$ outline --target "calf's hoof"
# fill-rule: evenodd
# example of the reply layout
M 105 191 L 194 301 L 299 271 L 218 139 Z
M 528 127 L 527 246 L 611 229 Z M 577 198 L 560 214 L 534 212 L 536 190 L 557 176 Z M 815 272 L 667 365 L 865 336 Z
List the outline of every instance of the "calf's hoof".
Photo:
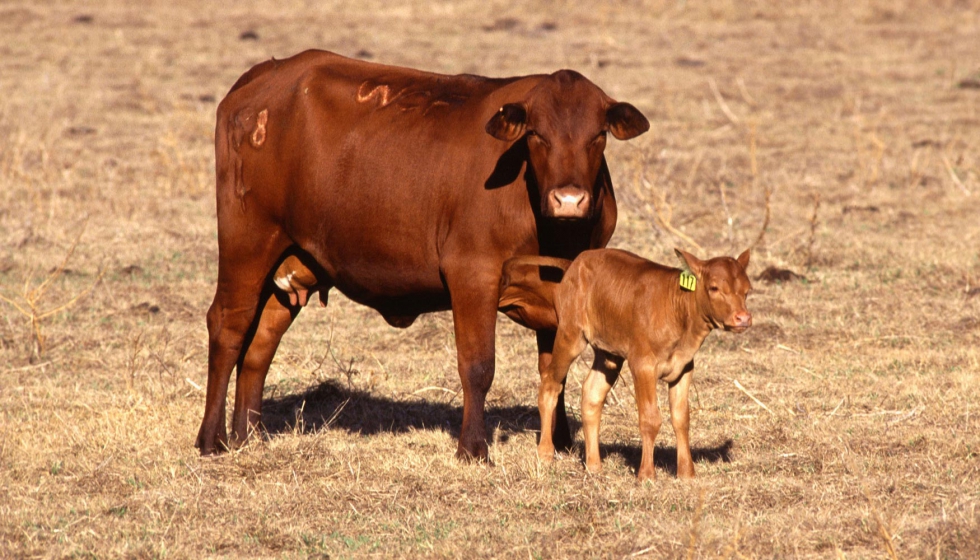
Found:
M 585 466 L 586 470 L 589 474 L 600 474 L 602 471 L 602 463 L 597 461 L 593 463 L 587 462 Z
M 677 474 L 677 478 L 683 480 L 692 480 L 696 477 L 693 467 L 688 468 L 690 469 L 680 469 L 679 467 Z
M 637 476 L 640 482 L 649 480 L 654 482 L 656 479 L 656 473 L 654 469 L 651 469 L 648 471 L 641 470 Z
M 553 462 L 555 455 L 555 449 L 553 446 L 543 447 L 539 446 L 537 451 L 538 457 L 541 462 L 546 464 L 550 464 Z

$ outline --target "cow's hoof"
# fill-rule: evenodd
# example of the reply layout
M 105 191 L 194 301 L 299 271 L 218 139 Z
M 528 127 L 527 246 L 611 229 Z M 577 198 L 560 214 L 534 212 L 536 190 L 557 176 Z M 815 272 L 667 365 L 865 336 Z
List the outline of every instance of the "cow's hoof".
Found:
M 224 452 L 228 450 L 228 446 L 227 441 L 219 436 L 214 437 L 209 441 L 200 435 L 195 442 L 195 447 L 199 449 L 201 456 L 213 456 Z
M 489 457 L 487 444 L 475 446 L 475 449 L 467 449 L 461 442 L 456 453 L 456 458 L 463 463 L 478 463 L 490 465 L 493 464 Z

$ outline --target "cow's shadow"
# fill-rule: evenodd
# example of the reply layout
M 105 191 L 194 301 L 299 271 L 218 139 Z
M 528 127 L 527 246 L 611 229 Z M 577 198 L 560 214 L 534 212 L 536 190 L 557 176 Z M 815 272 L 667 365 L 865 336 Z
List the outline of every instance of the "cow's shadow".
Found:
M 456 397 L 434 399 L 430 393 L 414 398 L 397 400 L 346 386 L 342 382 L 326 380 L 299 393 L 264 398 L 261 420 L 268 435 L 297 432 L 312 433 L 327 427 L 365 435 L 384 433 L 403 433 L 416 430 L 442 430 L 458 439 L 462 420 L 461 394 Z M 488 429 L 496 430 L 496 439 L 505 443 L 512 434 L 538 430 L 538 408 L 522 405 L 504 407 L 488 406 L 486 416 Z
M 397 400 L 354 388 L 348 388 L 340 381 L 326 380 L 302 392 L 266 398 L 263 403 L 263 424 L 268 435 L 287 433 L 312 433 L 326 427 L 335 428 L 364 435 L 383 433 L 404 433 L 416 430 L 441 430 L 458 439 L 462 420 L 462 409 L 457 398 L 433 399 L 424 395 L 413 400 Z M 495 430 L 498 441 L 505 442 L 515 433 L 539 432 L 540 426 L 537 407 L 524 405 L 502 407 L 488 406 L 486 415 L 488 428 Z M 733 441 L 729 439 L 716 446 L 691 448 L 695 463 L 730 463 Z M 642 459 L 640 445 L 600 444 L 602 456 L 618 455 L 636 472 Z M 656 446 L 655 451 L 656 468 L 676 475 L 676 447 Z M 571 433 L 574 438 L 582 425 L 576 418 L 569 418 Z M 572 451 L 585 460 L 580 440 Z

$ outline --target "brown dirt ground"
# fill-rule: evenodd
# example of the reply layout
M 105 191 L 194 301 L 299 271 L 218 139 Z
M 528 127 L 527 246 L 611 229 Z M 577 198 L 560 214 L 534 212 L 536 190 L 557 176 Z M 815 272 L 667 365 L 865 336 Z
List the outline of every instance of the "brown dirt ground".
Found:
M 0 2 L 0 295 L 28 311 L 32 291 L 45 345 L 34 361 L 31 324 L 13 304 L 0 301 L 0 557 L 400 556 L 733 558 L 737 557 L 980 558 L 980 218 L 980 4 L 974 1 L 738 2 L 543 2 L 186 2 Z M 658 481 L 636 483 L 639 443 L 630 375 L 624 375 L 603 415 L 604 474 L 586 476 L 579 447 L 549 468 L 537 464 L 533 336 L 503 319 L 498 324 L 498 373 L 490 398 L 493 467 L 460 464 L 452 457 L 461 414 L 450 317 L 434 313 L 403 332 L 336 294 L 325 311 L 311 306 L 287 335 L 270 373 L 265 405 L 269 436 L 238 452 L 203 460 L 192 446 L 203 407 L 207 345 L 204 321 L 216 274 L 212 133 L 216 101 L 251 64 L 311 47 L 441 72 L 510 75 L 574 67 L 651 118 L 651 133 L 607 149 L 623 210 L 613 244 L 668 263 L 675 245 L 709 256 L 753 247 L 752 277 L 773 266 L 804 277 L 757 284 L 750 302 L 757 325 L 743 336 L 713 333 L 698 356 L 692 434 L 699 478 L 689 485 L 673 478 L 673 433 L 665 427 L 658 442 Z M 569 398 L 574 417 L 586 361 L 570 373 Z

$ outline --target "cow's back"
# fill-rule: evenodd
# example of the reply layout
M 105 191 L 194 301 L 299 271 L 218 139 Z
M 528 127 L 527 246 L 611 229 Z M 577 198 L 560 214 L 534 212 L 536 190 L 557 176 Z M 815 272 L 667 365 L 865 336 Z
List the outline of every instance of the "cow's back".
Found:
M 239 211 L 260 213 L 281 225 L 294 242 L 318 261 L 337 287 L 361 303 L 445 292 L 440 266 L 447 253 L 464 250 L 475 256 L 497 252 L 503 257 L 537 250 L 535 221 L 523 180 L 514 171 L 511 184 L 492 189 L 485 186 L 508 145 L 486 134 L 483 127 L 505 98 L 518 95 L 532 87 L 537 78 L 492 79 L 466 75 L 448 76 L 358 61 L 321 51 L 308 51 L 285 60 L 264 62 L 245 73 L 219 106 L 217 137 L 224 137 L 227 145 L 218 147 L 219 177 L 223 171 L 230 177 L 219 185 L 219 218 L 238 219 Z

